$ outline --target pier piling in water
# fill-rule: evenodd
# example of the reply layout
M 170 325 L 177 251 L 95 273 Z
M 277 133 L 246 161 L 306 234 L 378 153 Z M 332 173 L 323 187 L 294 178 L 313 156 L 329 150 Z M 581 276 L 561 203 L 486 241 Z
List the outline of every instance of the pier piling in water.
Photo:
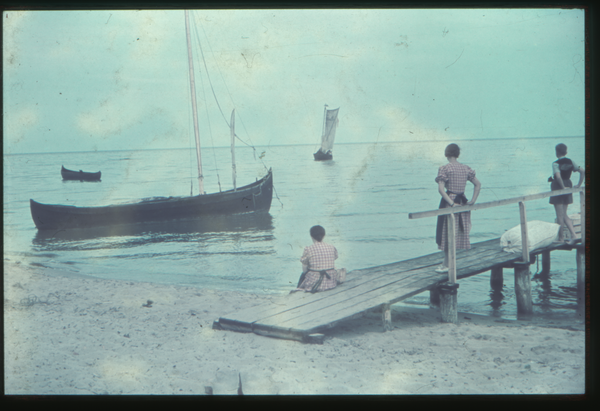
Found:
M 516 262 L 514 264 L 514 277 L 515 275 L 514 284 L 517 307 L 518 314 L 533 314 L 533 309 L 531 291 L 530 268 L 530 263 Z
M 491 269 L 490 282 L 490 287 L 494 290 L 501 290 L 503 286 L 503 267 L 501 266 L 496 266 Z
M 550 272 L 551 264 L 551 260 L 550 251 L 544 251 L 542 254 L 542 268 L 541 273 L 543 274 L 547 274 Z
M 441 316 L 442 322 L 458 324 L 457 297 L 457 290 L 460 284 L 447 282 L 439 286 L 440 298 L 440 302 Z
M 577 247 L 576 261 L 577 269 L 577 282 L 578 292 L 582 294 L 585 290 L 585 249 L 583 245 Z

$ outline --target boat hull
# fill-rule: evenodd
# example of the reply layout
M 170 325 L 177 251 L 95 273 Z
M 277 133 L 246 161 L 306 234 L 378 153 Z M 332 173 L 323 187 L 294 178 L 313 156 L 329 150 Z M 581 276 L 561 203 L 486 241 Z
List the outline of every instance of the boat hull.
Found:
M 95 173 L 79 171 L 74 171 L 67 169 L 62 166 L 61 169 L 61 175 L 64 180 L 68 180 L 91 181 L 100 181 L 101 177 L 101 171 Z
M 326 153 L 324 153 L 320 150 L 313 154 L 314 156 L 315 161 L 321 161 L 328 160 L 332 160 L 333 157 L 331 153 L 330 152 Z
M 219 215 L 238 215 L 252 213 L 268 213 L 272 199 L 272 170 L 260 180 L 244 187 L 219 193 L 208 194 L 186 197 L 162 197 L 133 203 L 95 207 L 78 207 L 72 206 L 42 204 L 30 199 L 30 207 L 33 220 L 39 230 L 56 230 L 74 228 L 84 228 L 166 221 L 173 221 L 195 219 Z

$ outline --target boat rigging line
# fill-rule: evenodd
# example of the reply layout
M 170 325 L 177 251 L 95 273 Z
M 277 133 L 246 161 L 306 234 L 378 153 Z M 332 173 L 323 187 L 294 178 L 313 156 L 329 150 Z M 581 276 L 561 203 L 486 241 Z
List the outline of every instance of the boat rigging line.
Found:
M 197 38 L 197 42 L 207 78 L 214 98 L 217 106 L 227 126 L 231 127 L 221 107 L 213 86 L 212 80 L 208 70 L 204 53 L 196 24 L 194 24 L 194 32 Z M 214 57 L 215 64 L 218 71 L 221 76 L 224 85 L 229 97 L 233 104 L 235 110 L 235 104 L 223 76 L 218 64 L 218 60 Z M 247 146 L 252 148 L 254 157 L 256 161 L 256 148 L 251 144 L 249 144 L 240 138 L 236 132 L 235 138 Z M 201 22 L 198 23 L 202 29 L 211 53 L 215 56 L 203 26 Z M 273 189 L 275 196 L 279 201 L 283 208 L 283 204 L 279 198 L 274 183 L 273 185 Z M 267 171 L 268 168 L 262 159 L 262 157 L 259 157 L 260 162 Z M 243 128 L 247 131 L 244 122 L 239 115 Z M 191 11 L 193 17 L 194 13 L 195 12 Z M 191 19 L 196 22 L 195 18 Z M 214 148 L 213 153 L 214 155 Z
M 218 108 L 226 124 L 230 127 L 230 123 L 228 122 L 226 117 L 221 107 L 213 87 L 212 81 L 207 68 L 203 50 L 199 37 L 197 26 L 194 26 L 195 32 L 199 46 L 200 51 L 210 87 Z M 225 81 L 222 73 L 218 64 L 218 60 L 214 58 L 215 64 L 218 71 L 223 81 L 224 86 L 227 91 L 227 93 L 235 108 L 235 104 Z M 256 149 L 253 145 L 248 143 L 240 138 L 236 132 L 235 138 L 247 146 L 252 148 L 254 157 L 256 160 Z M 207 40 L 208 47 L 211 53 L 214 56 L 214 53 L 211 46 L 203 26 L 201 22 L 199 24 Z M 238 112 L 238 116 L 243 127 L 246 131 L 245 124 Z M 268 168 L 261 159 L 261 162 L 266 170 Z

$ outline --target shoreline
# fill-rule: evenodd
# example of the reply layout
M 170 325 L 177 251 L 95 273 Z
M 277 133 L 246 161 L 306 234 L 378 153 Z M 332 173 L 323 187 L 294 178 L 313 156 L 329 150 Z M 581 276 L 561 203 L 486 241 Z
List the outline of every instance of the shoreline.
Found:
M 63 276 L 58 272 L 4 260 L 5 395 L 205 395 L 208 386 L 215 395 L 236 395 L 241 377 L 244 395 L 342 395 L 373 394 L 377 395 L 486 394 L 585 394 L 585 324 L 568 320 L 535 318 L 528 321 L 499 319 L 482 315 L 459 313 L 459 324 L 440 323 L 438 310 L 394 304 L 392 315 L 393 331 L 383 332 L 379 313 L 371 313 L 362 318 L 345 322 L 327 331 L 323 345 L 314 345 L 247 334 L 212 329 L 212 322 L 227 313 L 274 299 L 280 295 L 263 295 L 148 283 Z

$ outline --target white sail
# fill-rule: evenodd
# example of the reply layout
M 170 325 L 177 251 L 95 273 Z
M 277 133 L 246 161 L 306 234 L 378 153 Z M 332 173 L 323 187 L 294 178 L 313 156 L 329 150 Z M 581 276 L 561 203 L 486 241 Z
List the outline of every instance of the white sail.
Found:
M 326 154 L 328 151 L 332 150 L 335 138 L 336 129 L 338 124 L 338 114 L 339 108 L 332 110 L 326 110 L 325 119 L 322 136 L 321 151 Z

